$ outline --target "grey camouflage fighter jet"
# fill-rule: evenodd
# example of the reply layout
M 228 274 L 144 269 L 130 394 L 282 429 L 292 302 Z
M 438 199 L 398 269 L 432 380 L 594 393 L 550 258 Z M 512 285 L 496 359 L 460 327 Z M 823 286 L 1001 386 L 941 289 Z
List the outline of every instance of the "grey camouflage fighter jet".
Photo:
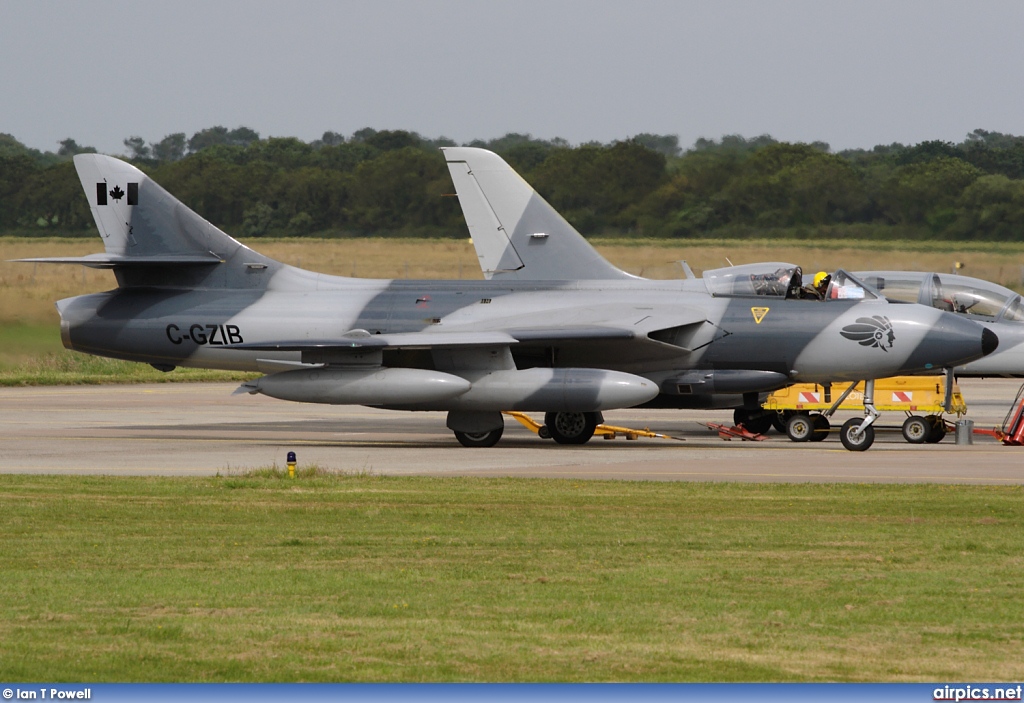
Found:
M 614 267 L 602 257 L 501 158 L 485 150 L 464 147 L 443 149 L 485 277 L 490 280 L 555 281 L 564 279 L 567 273 L 598 280 L 638 279 Z M 1014 350 L 1000 351 L 955 370 L 959 373 L 990 374 L 997 368 L 1003 373 L 1024 373 L 1024 325 L 1008 324 L 1020 306 L 1020 297 L 1002 288 L 973 279 L 949 280 L 954 298 L 966 300 L 970 309 L 945 301 L 936 274 L 921 274 L 919 279 L 936 280 L 932 286 L 906 283 L 902 273 L 895 288 L 904 294 L 883 296 L 895 301 L 920 303 L 959 314 L 969 312 L 972 318 L 993 330 L 999 338 L 1010 335 Z M 839 299 L 874 298 L 886 281 L 873 273 L 852 275 L 840 271 L 820 288 L 803 287 L 801 269 L 788 264 L 760 263 L 705 272 L 705 284 L 712 295 L 721 290 L 721 277 L 790 280 L 785 297 L 831 301 Z M 684 401 L 662 397 L 655 401 L 678 407 L 735 408 L 734 421 L 760 433 L 771 428 L 774 413 L 763 410 L 757 393 L 736 394 L 725 384 L 710 383 L 714 369 L 694 371 L 697 381 Z M 886 348 L 894 341 L 894 333 L 884 320 L 876 316 L 844 328 L 840 335 L 866 346 Z M 844 445 L 866 448 L 872 440 L 852 428 L 844 428 Z M 877 415 L 871 405 L 872 381 L 867 379 L 868 419 L 855 429 L 867 429 Z M 547 245 L 551 232 L 561 233 L 555 246 Z M 828 430 L 827 420 L 822 416 L 819 430 Z M 946 367 L 947 383 L 952 383 L 952 369 Z M 688 266 L 681 262 L 688 276 L 694 278 Z M 859 283 L 866 278 L 874 290 Z M 939 368 L 932 366 L 926 372 L 935 373 Z
M 996 349 L 997 336 L 968 319 L 923 305 L 891 305 L 850 275 L 841 279 L 850 296 L 825 303 L 793 297 L 795 268 L 781 263 L 770 274 L 737 267 L 706 273 L 704 279 L 653 281 L 622 274 L 605 262 L 608 277 L 590 275 L 603 259 L 561 266 L 559 279 L 533 280 L 515 275 L 553 251 L 577 249 L 579 235 L 527 186 L 478 215 L 504 231 L 520 262 L 503 253 L 495 261 L 503 276 L 484 281 L 367 280 L 324 275 L 286 265 L 250 250 L 193 212 L 133 166 L 113 157 L 77 155 L 74 162 L 105 246 L 104 254 L 28 261 L 80 264 L 114 270 L 117 289 L 58 301 L 64 346 L 97 355 L 148 363 L 167 372 L 178 366 L 262 371 L 265 375 L 238 390 L 292 401 L 365 405 L 400 410 L 444 410 L 459 443 L 472 447 L 494 446 L 503 432 L 502 410 L 542 411 L 552 438 L 567 445 L 587 442 L 604 411 L 646 404 L 684 408 L 706 390 L 754 395 L 795 382 L 867 379 L 964 364 Z M 489 151 L 449 149 L 449 164 L 472 182 L 488 179 Z M 470 214 L 470 231 L 482 221 Z M 486 157 L 479 168 L 474 155 Z

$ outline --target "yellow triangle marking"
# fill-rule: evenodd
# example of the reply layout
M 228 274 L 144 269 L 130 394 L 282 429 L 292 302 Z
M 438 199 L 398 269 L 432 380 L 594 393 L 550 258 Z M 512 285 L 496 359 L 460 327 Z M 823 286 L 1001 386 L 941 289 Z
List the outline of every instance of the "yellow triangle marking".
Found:
M 756 324 L 760 324 L 768 312 L 769 312 L 770 308 L 766 307 L 752 307 L 751 310 L 754 320 Z

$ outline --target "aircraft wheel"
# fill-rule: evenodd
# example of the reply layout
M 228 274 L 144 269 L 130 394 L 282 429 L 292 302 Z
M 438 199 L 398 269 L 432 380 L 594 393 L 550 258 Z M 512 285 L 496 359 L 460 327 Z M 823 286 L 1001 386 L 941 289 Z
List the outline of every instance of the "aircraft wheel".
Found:
M 902 434 L 907 442 L 913 444 L 921 444 L 926 442 L 932 430 L 932 426 L 925 417 L 917 416 L 910 416 L 904 423 L 902 427 Z
M 831 426 L 829 420 L 822 414 L 813 414 L 811 418 L 813 426 L 813 431 L 809 439 L 813 442 L 817 442 L 824 441 L 828 436 Z
M 490 431 L 477 433 L 470 433 L 462 432 L 455 430 L 454 434 L 459 443 L 468 448 L 487 448 L 495 446 L 502 436 L 504 427 Z
M 875 434 L 873 426 L 869 426 L 862 432 L 858 432 L 859 428 L 863 421 L 863 418 L 852 418 L 844 423 L 840 431 L 840 438 L 845 448 L 851 451 L 866 451 L 873 443 Z
M 786 433 L 793 442 L 804 442 L 809 441 L 814 430 L 814 422 L 808 414 L 802 413 L 798 413 L 790 418 L 786 427 Z
M 742 424 L 745 429 L 756 434 L 765 434 L 772 426 L 772 413 L 768 411 L 758 410 L 752 411 L 742 407 L 734 409 L 733 421 L 735 425 Z
M 928 443 L 940 443 L 947 433 L 945 424 L 941 416 L 937 415 L 928 415 L 925 419 L 930 425 L 930 430 L 925 441 Z
M 545 414 L 545 425 L 550 433 L 551 438 L 560 444 L 579 445 L 584 444 L 591 439 L 598 423 L 598 414 L 591 412 L 550 412 Z

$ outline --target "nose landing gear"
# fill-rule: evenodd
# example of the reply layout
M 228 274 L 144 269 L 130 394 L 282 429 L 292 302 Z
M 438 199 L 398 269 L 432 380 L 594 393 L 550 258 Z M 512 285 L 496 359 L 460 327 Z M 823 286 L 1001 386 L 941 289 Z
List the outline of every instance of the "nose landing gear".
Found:
M 840 438 L 845 448 L 851 451 L 865 451 L 874 443 L 875 433 L 872 424 L 882 415 L 874 406 L 875 379 L 865 381 L 863 401 L 865 416 L 862 420 L 855 418 L 849 420 L 841 427 Z M 848 392 L 854 388 L 856 384 L 852 384 Z

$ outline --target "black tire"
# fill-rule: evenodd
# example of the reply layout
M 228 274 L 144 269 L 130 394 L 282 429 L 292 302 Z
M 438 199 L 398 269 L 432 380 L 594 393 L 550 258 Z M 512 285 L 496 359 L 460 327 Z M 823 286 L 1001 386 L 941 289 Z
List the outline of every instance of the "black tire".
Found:
M 791 417 L 788 422 L 786 428 L 786 434 L 793 442 L 805 442 L 810 440 L 814 430 L 814 422 L 808 414 L 802 413 L 798 413 Z
M 786 426 L 788 421 L 791 416 L 790 411 L 772 412 L 772 425 L 777 432 L 781 434 L 786 434 Z
M 868 426 L 863 432 L 858 434 L 857 431 L 863 422 L 863 418 L 854 418 L 845 422 L 840 431 L 840 438 L 845 448 L 851 451 L 866 451 L 873 443 L 875 435 L 874 426 Z
M 502 436 L 504 427 L 499 428 L 488 432 L 474 433 L 467 433 L 458 431 L 454 431 L 455 437 L 462 446 L 470 448 L 487 448 L 495 446 Z
M 824 441 L 828 437 L 831 427 L 829 420 L 822 414 L 813 414 L 811 418 L 813 425 L 813 431 L 809 441 L 816 442 Z
M 930 425 L 930 431 L 925 441 L 928 443 L 938 443 L 943 440 L 947 433 L 945 423 L 940 415 L 928 415 L 925 419 Z
M 545 425 L 550 433 L 551 438 L 557 443 L 571 445 L 583 445 L 591 439 L 598 423 L 598 414 L 591 412 L 550 412 L 545 414 Z
M 921 444 L 926 442 L 933 428 L 926 418 L 919 416 L 912 416 L 907 418 L 902 427 L 902 434 L 907 442 L 913 444 Z
M 750 432 L 757 434 L 763 434 L 769 431 L 772 426 L 772 416 L 776 413 L 760 410 L 756 410 L 752 411 L 742 407 L 734 409 L 733 421 L 735 425 L 741 425 Z

